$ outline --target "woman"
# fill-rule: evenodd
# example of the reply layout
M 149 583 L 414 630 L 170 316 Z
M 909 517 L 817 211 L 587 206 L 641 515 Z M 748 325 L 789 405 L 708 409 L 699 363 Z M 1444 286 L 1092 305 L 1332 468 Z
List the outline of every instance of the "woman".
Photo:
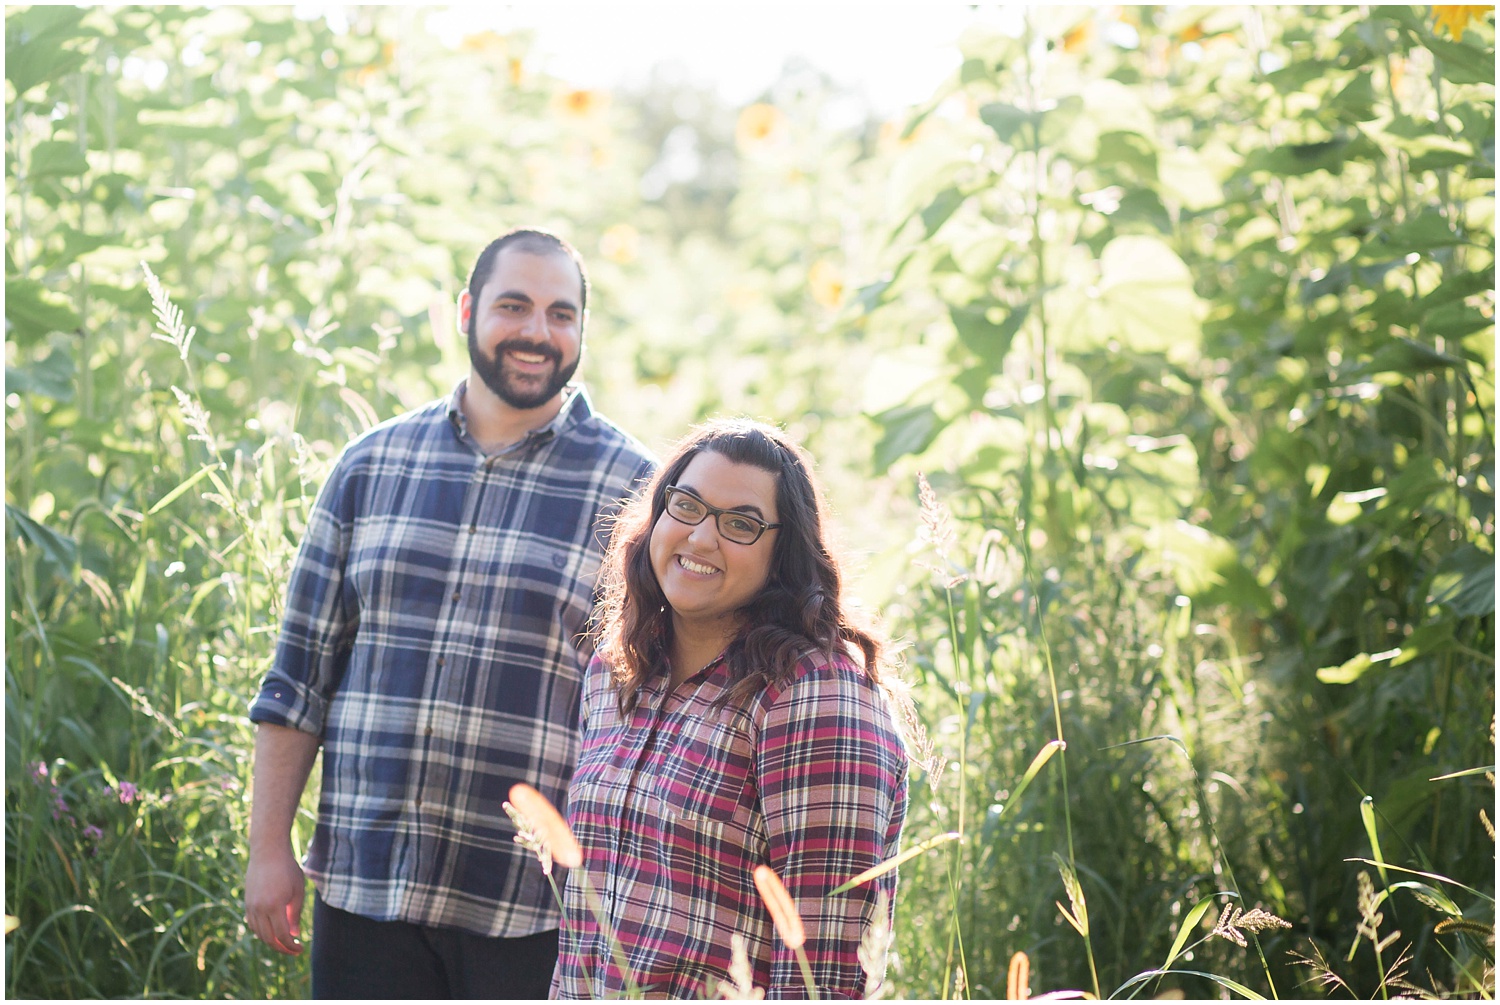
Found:
M 570 872 L 554 994 L 564 998 L 612 996 L 636 985 L 650 997 L 713 997 L 730 974 L 733 935 L 745 938 L 754 982 L 772 998 L 808 996 L 798 958 L 777 935 L 751 875 L 763 863 L 778 872 L 800 912 L 808 935 L 804 947 L 820 997 L 860 997 L 865 983 L 857 952 L 867 925 L 885 929 L 891 918 L 875 916 L 878 890 L 894 893 L 894 871 L 835 897 L 828 893 L 844 881 L 896 854 L 906 803 L 906 760 L 881 677 L 882 641 L 848 620 L 838 566 L 824 543 L 823 504 L 802 451 L 775 428 L 737 419 L 700 426 L 679 445 L 645 492 L 623 511 L 606 558 L 604 603 L 597 651 L 584 683 L 581 760 L 570 789 L 569 822 L 584 851 L 583 867 Z M 619 942 L 613 947 L 601 918 Z

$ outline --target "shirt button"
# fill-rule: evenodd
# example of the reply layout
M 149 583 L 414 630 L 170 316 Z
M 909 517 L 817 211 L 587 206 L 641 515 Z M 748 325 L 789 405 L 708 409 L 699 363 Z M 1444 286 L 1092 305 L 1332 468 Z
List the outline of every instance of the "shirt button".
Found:
M 429 736 L 433 735 L 433 729 L 430 725 L 424 729 L 424 735 Z
M 477 525 L 470 525 L 469 532 L 471 535 L 477 532 Z
M 461 595 L 461 591 L 455 591 L 452 595 L 452 600 L 456 602 L 460 600 Z
M 439 667 L 445 666 L 445 657 L 439 657 L 436 662 Z

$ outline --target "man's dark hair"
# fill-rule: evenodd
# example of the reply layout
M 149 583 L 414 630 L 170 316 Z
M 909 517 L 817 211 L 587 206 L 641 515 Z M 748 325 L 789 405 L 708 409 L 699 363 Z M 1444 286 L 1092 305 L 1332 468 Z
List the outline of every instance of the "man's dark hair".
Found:
M 483 285 L 492 274 L 496 257 L 508 246 L 530 254 L 543 255 L 560 253 L 568 256 L 578 270 L 581 283 L 581 295 L 579 307 L 580 325 L 586 308 L 589 284 L 587 273 L 581 256 L 575 248 L 564 239 L 550 232 L 534 229 L 515 229 L 491 242 L 478 256 L 468 282 L 469 295 L 477 302 Z

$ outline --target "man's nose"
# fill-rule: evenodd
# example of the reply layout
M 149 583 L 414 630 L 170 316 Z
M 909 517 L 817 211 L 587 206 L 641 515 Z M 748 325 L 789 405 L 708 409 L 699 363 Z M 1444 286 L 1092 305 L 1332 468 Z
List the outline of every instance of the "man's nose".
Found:
M 545 312 L 533 311 L 526 318 L 521 329 L 523 334 L 537 341 L 544 341 L 548 339 L 550 334 L 546 321 Z

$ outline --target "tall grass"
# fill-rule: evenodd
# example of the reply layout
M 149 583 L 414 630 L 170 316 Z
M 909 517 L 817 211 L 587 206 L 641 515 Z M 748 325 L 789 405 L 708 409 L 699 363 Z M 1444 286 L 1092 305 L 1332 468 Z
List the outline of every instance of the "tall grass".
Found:
M 217 422 L 205 409 L 189 362 L 193 331 L 147 268 L 160 339 L 171 344 L 177 373 L 167 394 L 147 379 L 118 388 L 148 404 L 129 413 L 138 426 L 98 457 L 107 465 L 96 494 L 77 507 L 60 530 L 8 506 L 16 532 L 7 541 L 6 734 L 6 910 L 17 922 L 5 945 L 7 995 L 27 997 L 279 997 L 305 994 L 305 975 L 261 950 L 242 923 L 241 889 L 247 833 L 251 734 L 244 703 L 269 662 L 275 617 L 313 473 L 305 442 Z M 27 437 L 10 464 L 38 471 L 57 460 L 39 454 L 76 449 L 67 442 Z M 45 416 L 29 416 L 28 433 L 45 427 Z M 135 462 L 140 450 L 154 461 L 147 470 Z M 110 478 L 109 466 L 125 470 L 125 479 Z
M 977 508 L 956 517 L 921 478 L 919 541 L 936 547 L 940 564 L 919 563 L 919 578 L 898 609 L 911 636 L 922 706 L 948 767 L 925 778 L 926 799 L 914 797 L 907 833 L 916 838 L 955 825 L 967 839 L 950 859 L 919 858 L 904 868 L 896 942 L 895 986 L 909 997 L 993 997 L 1003 993 L 1017 952 L 1025 955 L 1033 988 L 1120 997 L 1171 989 L 1193 996 L 1292 997 L 1341 989 L 1360 993 L 1493 996 L 1493 899 L 1482 890 L 1431 872 L 1404 883 L 1385 871 L 1377 894 L 1356 864 L 1366 850 L 1381 858 L 1373 809 L 1352 799 L 1345 804 L 1350 820 L 1369 819 L 1366 842 L 1346 845 L 1348 883 L 1360 883 L 1357 926 L 1336 936 L 1348 959 L 1336 959 L 1296 893 L 1272 801 L 1283 770 L 1274 735 L 1284 718 L 1276 693 L 1247 673 L 1256 657 L 1238 650 L 1228 622 L 1210 623 L 1140 554 L 1108 554 L 1100 539 L 1074 562 L 1033 572 L 1024 523 L 1013 503 L 956 495 Z M 1404 891 L 1407 933 L 1379 932 L 1378 904 Z M 1447 965 L 1418 976 L 1411 961 L 1423 948 Z M 965 827 L 965 806 L 986 806 L 980 826 Z M 1452 827 L 1488 827 L 1482 810 Z M 1477 780 L 1483 768 L 1458 773 Z

